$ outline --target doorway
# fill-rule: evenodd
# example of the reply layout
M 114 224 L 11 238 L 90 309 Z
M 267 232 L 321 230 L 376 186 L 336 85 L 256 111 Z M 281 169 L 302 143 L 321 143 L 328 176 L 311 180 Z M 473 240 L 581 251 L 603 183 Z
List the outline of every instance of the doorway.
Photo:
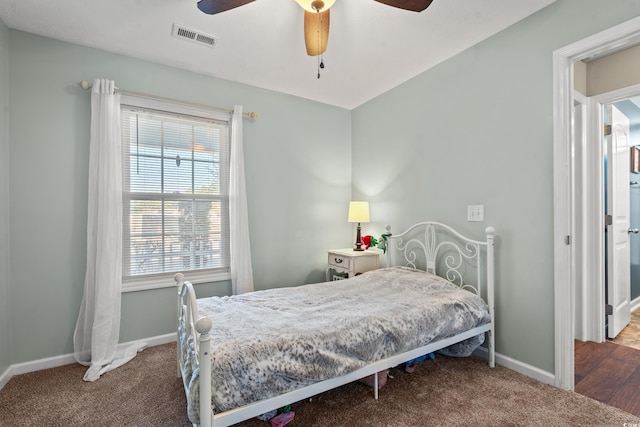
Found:
M 633 380 L 640 375 L 640 351 L 610 339 L 619 334 L 629 324 L 631 305 L 631 257 L 640 257 L 636 251 L 631 251 L 631 243 L 637 241 L 632 225 L 632 218 L 638 221 L 638 211 L 633 215 L 640 194 L 632 194 L 633 181 L 636 177 L 632 170 L 630 153 L 635 142 L 631 131 L 635 122 L 634 115 L 640 112 L 640 108 L 634 104 L 637 89 L 632 87 L 588 98 L 576 94 L 574 102 L 574 125 L 575 169 L 584 173 L 573 172 L 574 185 L 572 190 L 577 202 L 584 201 L 587 189 L 592 200 L 597 200 L 595 213 L 602 207 L 605 227 L 592 236 L 604 250 L 600 258 L 602 274 L 588 281 L 580 275 L 581 268 L 576 269 L 575 338 L 574 390 L 581 394 L 639 416 L 640 408 L 630 396 L 636 396 L 637 382 Z M 595 188 L 585 187 L 590 172 L 597 172 L 603 179 Z M 589 256 L 595 257 L 584 242 L 576 239 L 576 259 L 582 261 L 579 248 Z M 585 217 L 589 208 L 576 203 L 581 213 L 574 216 L 579 220 Z M 589 164 L 585 153 L 590 153 L 597 160 Z M 588 319 L 597 319 L 600 325 L 589 324 Z M 597 301 L 591 308 L 582 301 Z M 604 309 L 605 301 L 612 311 L 607 314 Z M 588 282 L 594 287 L 589 288 L 584 285 Z M 584 235 L 578 232 L 575 237 Z
M 631 136 L 629 115 L 635 111 L 640 120 L 640 108 L 633 104 L 640 92 L 640 84 L 588 98 L 576 92 L 574 96 L 573 120 L 572 195 L 572 220 L 574 224 L 572 251 L 574 262 L 573 280 L 575 284 L 574 305 L 574 338 L 583 341 L 603 342 L 607 338 L 614 338 L 629 321 L 631 306 L 630 266 L 631 242 L 635 243 L 634 259 L 640 258 L 640 243 L 630 225 L 631 178 L 630 165 Z M 634 187 L 635 206 L 639 206 L 638 201 L 640 194 Z M 637 223 L 640 211 L 633 217 Z
M 640 307 L 640 93 L 634 96 L 614 103 L 614 106 L 628 118 L 630 126 L 630 166 L 629 189 L 630 211 L 630 279 L 630 305 L 632 316 L 632 323 L 639 323 L 640 312 L 633 315 Z
M 601 281 L 603 276 L 603 240 L 599 232 L 604 229 L 603 200 L 599 195 L 590 196 L 588 190 L 576 195 L 576 188 L 599 188 L 603 182 L 602 175 L 591 171 L 601 157 L 592 146 L 585 147 L 584 156 L 577 159 L 573 156 L 576 146 L 572 126 L 574 117 L 573 74 L 573 62 L 597 55 L 604 55 L 640 44 L 640 18 L 637 18 L 555 51 L 553 55 L 554 71 L 554 267 L 555 367 L 555 386 L 569 390 L 574 390 L 574 342 L 576 310 L 575 297 L 582 291 L 584 306 L 598 313 L 603 304 L 599 297 L 603 292 L 589 292 L 595 289 L 593 281 Z M 597 114 L 597 105 L 587 102 L 587 114 Z M 597 331 L 603 325 L 604 321 L 594 325 L 592 329 Z M 586 124 L 587 129 L 600 125 L 590 122 Z M 580 161 L 582 167 L 576 167 L 576 161 Z

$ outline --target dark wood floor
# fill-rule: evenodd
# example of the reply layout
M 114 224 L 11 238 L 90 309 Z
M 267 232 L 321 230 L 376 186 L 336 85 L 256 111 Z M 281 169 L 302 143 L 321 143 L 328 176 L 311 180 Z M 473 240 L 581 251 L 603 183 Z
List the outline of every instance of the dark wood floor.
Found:
M 582 394 L 640 417 L 640 350 L 615 344 L 611 342 L 599 343 L 575 341 L 575 391 Z

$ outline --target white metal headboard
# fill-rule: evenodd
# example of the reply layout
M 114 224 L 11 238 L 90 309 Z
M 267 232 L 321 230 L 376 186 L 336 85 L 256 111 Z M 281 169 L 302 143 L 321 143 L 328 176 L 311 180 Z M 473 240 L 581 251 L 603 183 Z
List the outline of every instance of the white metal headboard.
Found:
M 493 288 L 493 254 L 495 229 L 491 227 L 486 228 L 486 241 L 478 241 L 462 235 L 449 226 L 438 222 L 422 222 L 413 225 L 401 234 L 392 235 L 390 225 L 386 225 L 387 235 L 387 257 L 388 265 L 402 265 L 414 268 L 420 268 L 444 278 L 462 288 L 473 292 L 482 297 L 483 282 L 488 287 Z M 483 252 L 486 252 L 486 265 L 482 261 Z

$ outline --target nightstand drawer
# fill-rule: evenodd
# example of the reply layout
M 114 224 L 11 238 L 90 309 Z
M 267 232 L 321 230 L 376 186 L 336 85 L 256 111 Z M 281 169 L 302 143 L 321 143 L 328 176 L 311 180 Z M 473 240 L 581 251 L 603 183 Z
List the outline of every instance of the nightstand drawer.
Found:
M 339 267 L 345 269 L 350 269 L 351 265 L 352 258 L 348 257 L 338 254 L 330 252 L 328 255 L 328 265 L 332 267 Z

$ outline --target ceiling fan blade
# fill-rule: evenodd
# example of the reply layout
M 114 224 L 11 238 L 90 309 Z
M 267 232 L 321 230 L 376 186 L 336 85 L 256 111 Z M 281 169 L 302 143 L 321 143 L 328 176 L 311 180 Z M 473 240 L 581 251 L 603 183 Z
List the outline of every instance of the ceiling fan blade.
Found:
M 200 0 L 197 4 L 198 8 L 203 12 L 207 14 L 215 14 L 223 12 L 249 3 L 256 0 Z
M 324 53 L 327 47 L 330 23 L 330 9 L 320 12 L 312 12 L 304 11 L 304 31 L 306 51 L 309 56 L 316 56 Z
M 433 0 L 374 0 L 380 3 L 388 5 L 393 7 L 416 12 L 421 12 L 427 8 L 431 4 Z

